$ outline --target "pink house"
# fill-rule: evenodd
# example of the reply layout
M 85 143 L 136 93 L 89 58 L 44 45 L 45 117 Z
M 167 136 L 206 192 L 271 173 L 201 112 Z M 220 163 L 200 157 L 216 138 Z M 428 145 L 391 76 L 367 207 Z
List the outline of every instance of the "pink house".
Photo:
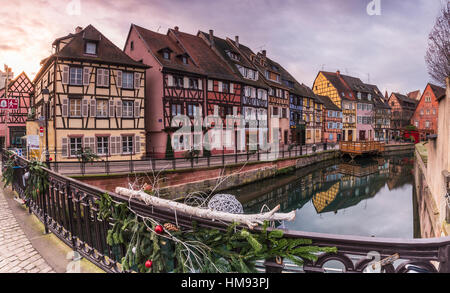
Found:
M 13 80 L 9 82 L 8 86 L 0 91 L 0 148 L 20 148 L 24 147 L 22 138 L 26 135 L 26 122 L 30 106 L 30 97 L 34 90 L 33 84 L 26 74 L 23 72 Z

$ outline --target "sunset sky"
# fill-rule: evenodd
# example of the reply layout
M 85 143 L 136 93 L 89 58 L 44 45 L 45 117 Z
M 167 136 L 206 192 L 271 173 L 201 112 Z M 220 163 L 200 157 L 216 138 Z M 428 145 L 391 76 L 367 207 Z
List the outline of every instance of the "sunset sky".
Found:
M 397 91 L 404 93 L 418 89 L 422 91 L 430 79 L 427 73 L 424 58 L 427 46 L 427 37 L 444 0 L 381 0 L 381 16 L 369 16 L 365 9 L 370 0 L 230 0 L 224 1 L 200 0 L 18 0 L 0 0 L 0 70 L 5 63 L 12 67 L 15 74 L 25 71 L 31 78 L 38 72 L 40 61 L 51 53 L 51 44 L 54 39 L 74 31 L 75 27 L 91 24 L 122 49 L 131 23 L 165 34 L 168 28 L 179 26 L 181 31 L 194 34 L 199 30 L 207 31 L 211 28 L 220 37 L 240 35 L 240 42 L 249 46 L 256 52 L 265 48 L 269 57 L 280 63 L 293 74 L 297 80 L 311 86 L 319 70 L 335 71 L 339 69 L 341 73 L 357 76 L 366 83 L 370 73 L 370 82 L 378 85 L 380 90 Z M 80 2 L 80 10 L 75 6 Z

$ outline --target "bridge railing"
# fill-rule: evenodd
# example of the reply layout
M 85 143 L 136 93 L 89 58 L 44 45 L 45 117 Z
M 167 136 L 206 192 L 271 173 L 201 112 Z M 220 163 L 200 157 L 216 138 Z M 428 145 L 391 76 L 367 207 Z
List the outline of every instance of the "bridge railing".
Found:
M 340 151 L 343 152 L 356 153 L 360 154 L 370 152 L 380 152 L 384 151 L 384 146 L 386 145 L 382 142 L 374 141 L 341 141 L 340 144 Z
M 106 191 L 56 173 L 47 169 L 43 170 L 47 173 L 49 184 L 48 190 L 42 191 L 36 199 L 30 199 L 28 203 L 30 213 L 34 213 L 43 223 L 46 231 L 53 233 L 75 251 L 107 272 L 121 272 L 120 261 L 125 252 L 125 247 L 119 245 L 113 247 L 107 244 L 107 232 L 112 224 L 112 220 L 103 221 L 98 218 L 99 207 L 96 201 Z M 337 254 L 321 254 L 316 262 L 306 261 L 302 268 L 294 267 L 292 264 L 267 260 L 259 265 L 262 270 L 268 272 L 297 271 L 302 270 L 306 272 L 324 272 L 329 266 L 329 261 L 337 261 L 343 264 L 344 272 L 362 272 L 377 254 L 382 258 L 398 253 L 401 259 L 395 263 L 384 266 L 384 272 L 406 272 L 408 263 L 431 272 L 450 272 L 450 237 L 434 239 L 418 239 L 406 240 L 337 235 L 285 230 L 284 237 L 291 238 L 305 238 L 313 240 L 313 245 L 330 247 L 334 246 L 339 250 Z M 207 228 L 225 230 L 227 225 L 218 221 L 194 217 L 186 214 L 155 206 L 150 208 L 137 199 L 130 199 L 115 193 L 107 192 L 115 201 L 128 202 L 132 209 L 140 215 L 160 221 L 176 223 L 182 227 L 191 228 L 194 220 L 198 225 Z M 14 169 L 12 188 L 25 200 L 26 181 L 23 176 L 27 170 L 29 161 L 19 157 L 15 156 L 17 168 Z M 8 155 L 2 151 L 2 159 L 3 165 L 8 159 Z

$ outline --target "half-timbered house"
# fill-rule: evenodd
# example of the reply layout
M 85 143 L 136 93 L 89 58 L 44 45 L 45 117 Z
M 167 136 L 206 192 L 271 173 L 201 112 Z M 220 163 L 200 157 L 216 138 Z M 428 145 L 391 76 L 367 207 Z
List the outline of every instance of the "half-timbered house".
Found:
M 323 119 L 322 128 L 322 141 L 325 142 L 334 143 L 338 142 L 342 140 L 342 110 L 338 107 L 331 101 L 329 97 L 325 96 L 321 96 L 317 95 L 316 98 L 323 102 L 323 108 L 322 115 Z
M 0 147 L 15 148 L 25 148 L 24 141 L 24 137 L 26 134 L 26 122 L 30 107 L 30 97 L 33 92 L 33 84 L 24 71 L 8 83 L 7 87 L 0 90 Z
M 383 141 L 387 142 L 389 140 L 391 112 L 391 108 L 385 100 L 384 97 L 376 85 L 367 84 L 365 85 L 372 90 L 372 94 L 374 105 L 373 113 L 374 111 L 373 127 L 375 132 L 374 137 L 374 141 Z
M 391 93 L 389 98 L 388 103 L 391 108 L 391 137 L 392 139 L 403 136 L 404 130 L 406 126 L 410 125 L 412 117 L 416 108 L 418 101 L 413 99 L 411 99 L 406 96 L 399 93 Z
M 267 127 L 268 95 L 268 85 L 264 82 L 264 78 L 260 75 L 257 69 L 243 52 L 247 52 L 251 50 L 240 43 L 237 35 L 233 41 L 229 38 L 223 39 L 215 36 L 211 29 L 208 34 L 200 31 L 197 35 L 202 38 L 219 57 L 228 64 L 229 68 L 240 78 L 240 85 L 242 89 L 240 98 L 241 102 L 242 115 L 244 120 L 245 128 L 245 145 L 247 150 L 252 143 L 252 148 L 256 149 L 259 145 L 267 143 Z
M 34 79 L 35 91 L 34 106 L 38 120 L 48 120 L 48 133 L 40 137 L 41 151 L 45 150 L 47 139 L 51 160 L 69 161 L 78 159 L 79 154 L 88 150 L 95 153 L 103 160 L 127 160 L 141 158 L 145 153 L 145 131 L 144 122 L 145 96 L 145 70 L 149 67 L 129 57 L 90 24 L 84 29 L 78 26 L 75 32 L 57 39 L 53 42 L 53 54 L 41 62 L 42 67 Z M 27 128 L 27 134 L 36 135 L 41 124 L 36 121 Z
M 125 53 L 133 59 L 151 66 L 147 71 L 146 76 L 147 90 L 146 94 L 147 104 L 152 105 L 147 107 L 145 115 L 146 119 L 147 147 L 147 155 L 160 158 L 168 156 L 183 156 L 188 146 L 187 141 L 193 144 L 200 140 L 194 136 L 202 136 L 202 131 L 194 132 L 189 136 L 184 135 L 176 136 L 172 135 L 184 125 L 176 122 L 173 118 L 179 115 L 186 115 L 190 120 L 191 125 L 195 124 L 195 117 L 203 119 L 206 112 L 205 97 L 205 89 L 207 85 L 205 71 L 199 67 L 197 63 L 182 45 L 174 33 L 160 34 L 133 24 L 130 29 L 124 49 Z M 173 152 L 172 144 L 178 151 Z

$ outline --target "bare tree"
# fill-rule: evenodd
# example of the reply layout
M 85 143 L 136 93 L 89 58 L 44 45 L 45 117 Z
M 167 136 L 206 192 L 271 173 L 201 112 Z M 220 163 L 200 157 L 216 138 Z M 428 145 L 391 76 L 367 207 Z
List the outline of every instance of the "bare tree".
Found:
M 428 72 L 432 79 L 440 85 L 445 85 L 446 77 L 450 77 L 450 1 L 446 0 L 447 3 L 442 6 L 441 11 L 432 30 L 429 35 L 428 41 L 429 39 L 428 49 L 426 53 L 425 60 L 427 64 Z

